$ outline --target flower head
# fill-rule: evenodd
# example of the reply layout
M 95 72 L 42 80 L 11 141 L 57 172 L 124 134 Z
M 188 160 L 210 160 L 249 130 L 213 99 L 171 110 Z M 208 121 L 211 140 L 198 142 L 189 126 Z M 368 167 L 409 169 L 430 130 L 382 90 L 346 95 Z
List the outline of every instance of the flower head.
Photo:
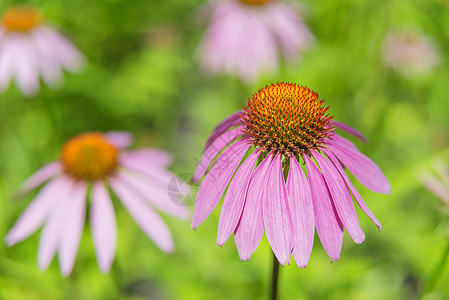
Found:
M 389 33 L 385 39 L 383 46 L 382 58 L 385 65 L 392 68 L 396 71 L 410 77 L 431 72 L 440 62 L 440 56 L 433 42 L 429 37 L 422 35 L 414 34 L 410 32 L 404 31 L 397 33 Z
M 226 190 L 219 221 L 217 243 L 221 246 L 233 232 L 240 259 L 247 261 L 260 243 L 264 230 L 274 253 L 281 264 L 289 263 L 291 252 L 299 267 L 306 267 L 312 250 L 315 228 L 326 251 L 332 260 L 338 260 L 341 252 L 344 227 L 356 243 L 362 243 L 365 238 L 357 217 L 351 194 L 361 208 L 380 229 L 381 225 L 366 205 L 342 168 L 347 167 L 361 183 L 373 191 L 386 194 L 390 192 L 390 185 L 378 166 L 361 153 L 354 144 L 334 132 L 336 126 L 360 138 L 365 139 L 358 131 L 344 124 L 334 121 L 327 113 L 328 107 L 323 107 L 323 100 L 318 101 L 318 95 L 307 88 L 295 84 L 279 83 L 264 88 L 255 93 L 243 110 L 229 117 L 220 124 L 206 143 L 204 154 L 195 172 L 194 181 L 198 182 L 203 177 L 196 197 L 192 225 L 194 229 L 208 217 Z
M 268 0 L 223 0 L 211 2 L 212 6 L 211 20 L 200 48 L 202 55 L 202 64 L 205 68 L 214 73 L 223 72 L 235 74 L 248 83 L 256 81 L 263 72 L 274 72 L 278 69 L 279 52 L 283 52 L 286 59 L 291 61 L 297 59 L 301 51 L 305 49 L 314 39 L 312 35 L 295 11 L 293 7 L 284 1 Z
M 72 71 L 76 71 L 81 68 L 85 60 L 83 56 L 70 41 L 50 27 L 44 24 L 42 16 L 39 11 L 30 7 L 17 6 L 7 10 L 3 15 L 0 22 L 0 92 L 6 90 L 9 86 L 11 79 L 15 79 L 17 85 L 24 95 L 29 96 L 35 95 L 39 90 L 39 80 L 40 75 L 48 85 L 52 87 L 59 85 L 63 77 L 62 68 Z
M 107 186 L 112 189 L 144 232 L 165 252 L 173 252 L 174 246 L 170 231 L 165 223 L 152 209 L 155 208 L 179 218 L 185 219 L 189 214 L 187 208 L 175 205 L 188 191 L 182 188 L 178 195 L 167 193 L 168 183 L 177 177 L 165 168 L 172 162 L 168 153 L 149 148 L 132 151 L 124 150 L 132 143 L 132 135 L 124 132 L 112 132 L 104 134 L 97 132 L 82 134 L 71 139 L 63 146 L 60 160 L 46 165 L 23 184 L 19 194 L 26 194 L 49 181 L 40 191 L 7 235 L 6 240 L 9 245 L 18 243 L 36 231 L 41 225 L 45 224 L 41 236 L 38 257 L 38 264 L 41 269 L 46 269 L 58 251 L 62 275 L 69 275 L 72 270 L 84 227 L 88 187 L 92 186 L 90 217 L 91 228 L 99 266 L 103 272 L 108 272 L 112 264 L 115 255 L 117 240 L 116 220 L 113 206 Z

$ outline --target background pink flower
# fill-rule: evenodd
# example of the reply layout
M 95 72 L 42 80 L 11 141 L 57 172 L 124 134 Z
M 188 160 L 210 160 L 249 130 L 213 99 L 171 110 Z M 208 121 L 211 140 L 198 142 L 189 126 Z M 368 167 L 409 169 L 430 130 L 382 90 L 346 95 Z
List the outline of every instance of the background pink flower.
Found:
M 211 2 L 211 12 L 210 23 L 200 48 L 202 55 L 202 65 L 213 73 L 224 72 L 237 75 L 246 82 L 250 83 L 256 81 L 263 72 L 271 73 L 277 71 L 281 52 L 288 61 L 299 58 L 300 53 L 314 39 L 312 35 L 296 12 L 293 6 L 284 1 L 270 0 L 247 1 L 241 0 L 219 0 Z
M 1 21 L 0 30 L 0 93 L 9 87 L 11 79 L 14 79 L 18 87 L 23 94 L 30 97 L 36 94 L 39 90 L 39 80 L 41 75 L 47 85 L 54 87 L 58 86 L 61 82 L 63 78 L 62 68 L 74 72 L 80 70 L 85 62 L 85 58 L 70 41 L 50 27 L 42 23 L 42 18 L 40 14 L 37 10 L 27 7 L 14 7 L 4 13 Z
M 380 229 L 380 223 L 367 206 L 345 172 L 344 166 L 364 185 L 373 191 L 386 194 L 390 193 L 390 185 L 378 166 L 360 152 L 354 144 L 334 132 L 335 126 L 359 137 L 364 136 L 349 126 L 336 122 L 326 112 L 329 107 L 323 107 L 323 100 L 318 101 L 318 94 L 304 87 L 293 84 L 278 83 L 259 90 L 249 101 L 244 110 L 231 115 L 219 125 L 206 143 L 204 154 L 195 172 L 194 181 L 198 182 L 203 177 L 196 198 L 192 223 L 194 229 L 207 218 L 223 195 L 224 197 L 218 227 L 217 242 L 221 247 L 233 232 L 240 259 L 248 261 L 262 239 L 264 231 L 276 257 L 282 265 L 290 263 L 290 253 L 300 268 L 307 266 L 312 250 L 315 228 L 326 252 L 333 261 L 339 259 L 343 240 L 344 228 L 356 243 L 362 243 L 365 237 L 358 220 L 352 198 Z
M 109 271 L 115 256 L 117 241 L 116 218 L 108 187 L 112 189 L 136 222 L 150 239 L 164 252 L 172 252 L 174 248 L 173 239 L 169 229 L 160 216 L 155 212 L 154 208 L 178 218 L 185 219 L 190 215 L 187 208 L 176 205 L 189 191 L 184 187 L 180 188 L 179 194 L 169 194 L 167 190 L 168 184 L 177 177 L 165 168 L 172 162 L 169 154 L 155 149 L 147 148 L 130 151 L 123 150 L 132 143 L 132 135 L 125 132 L 111 132 L 104 134 L 94 132 L 82 134 L 71 139 L 62 148 L 60 160 L 46 165 L 25 182 L 20 190 L 19 195 L 26 194 L 48 181 L 24 212 L 5 238 L 9 246 L 13 245 L 28 237 L 44 223 L 44 227 L 40 239 L 38 255 L 38 264 L 41 269 L 46 269 L 58 251 L 61 274 L 66 276 L 71 273 L 84 228 L 88 191 L 91 186 L 90 224 L 99 266 L 104 273 Z

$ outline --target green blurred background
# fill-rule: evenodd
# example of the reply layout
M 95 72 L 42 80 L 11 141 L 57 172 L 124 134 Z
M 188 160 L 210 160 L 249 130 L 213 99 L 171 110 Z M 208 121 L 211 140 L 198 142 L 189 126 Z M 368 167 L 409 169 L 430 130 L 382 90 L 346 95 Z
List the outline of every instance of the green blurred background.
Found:
M 447 230 L 449 221 L 441 202 L 422 187 L 416 176 L 436 157 L 443 157 L 449 162 L 449 109 L 447 93 L 449 84 L 449 0 L 303 0 L 306 5 L 304 18 L 317 40 L 316 45 L 305 54 L 300 62 L 284 65 L 278 74 L 265 77 L 252 86 L 245 86 L 237 79 L 222 75 L 211 78 L 199 70 L 197 48 L 208 20 L 201 15 L 202 0 L 48 0 L 22 1 L 0 0 L 0 13 L 11 5 L 27 3 L 41 9 L 49 23 L 70 38 L 89 59 L 89 67 L 81 74 L 66 74 L 66 82 L 59 90 L 51 90 L 44 86 L 37 97 L 25 99 L 14 86 L 0 96 L 0 239 L 1 241 L 33 196 L 13 202 L 13 193 L 25 179 L 43 165 L 58 158 L 61 145 L 71 136 L 87 131 L 128 130 L 136 135 L 135 147 L 153 146 L 172 152 L 176 160 L 171 169 L 185 178 L 192 174 L 206 139 L 216 124 L 231 113 L 240 109 L 250 95 L 264 85 L 279 81 L 293 82 L 305 85 L 319 93 L 336 119 L 357 128 L 369 138 L 369 145 L 356 141 L 361 151 L 373 159 L 385 173 L 392 186 L 392 196 L 375 194 L 354 181 L 362 196 L 384 226 L 380 232 L 359 209 L 359 217 L 367 237 L 363 245 L 357 245 L 345 234 L 341 260 L 331 263 L 317 237 L 308 268 L 300 269 L 294 264 L 281 268 L 279 292 L 281 299 L 410 299 L 416 297 L 420 287 L 435 269 L 448 244 Z M 0 242 L 0 299 L 263 299 L 268 294 L 272 260 L 271 251 L 265 238 L 249 262 L 240 262 L 232 237 L 222 248 L 215 245 L 219 208 L 194 232 L 188 223 L 164 216 L 175 237 L 176 253 L 168 255 L 159 250 L 143 233 L 120 204 L 115 200 L 119 230 L 117 254 L 111 274 L 104 275 L 98 269 L 88 224 L 85 229 L 73 274 L 67 279 L 61 277 L 56 259 L 45 273 L 36 268 L 39 233 L 9 249 Z M 383 65 L 381 55 L 382 44 L 389 31 L 411 30 L 431 37 L 441 58 L 440 64 L 430 73 L 408 77 Z M 445 271 L 434 291 L 425 295 L 426 299 L 449 299 L 449 274 Z

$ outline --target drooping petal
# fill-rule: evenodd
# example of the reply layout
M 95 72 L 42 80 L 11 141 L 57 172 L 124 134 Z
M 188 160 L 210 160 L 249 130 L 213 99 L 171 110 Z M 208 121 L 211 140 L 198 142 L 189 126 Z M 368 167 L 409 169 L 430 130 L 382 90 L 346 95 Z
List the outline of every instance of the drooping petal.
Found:
M 189 210 L 185 207 L 180 206 L 175 203 L 176 198 L 170 198 L 167 188 L 160 185 L 157 185 L 147 180 L 143 177 L 136 174 L 128 174 L 125 172 L 119 172 L 116 176 L 118 180 L 125 183 L 137 193 L 138 193 L 141 198 L 147 201 L 147 203 L 166 213 L 182 219 L 186 219 L 190 214 Z
M 246 140 L 239 140 L 224 151 L 218 158 L 207 175 L 206 175 L 199 188 L 198 191 L 194 208 L 192 223 L 192 227 L 195 228 L 205 220 L 214 209 L 221 197 L 227 185 L 238 166 L 244 155 L 248 150 L 250 146 L 248 145 Z
M 290 263 L 290 256 L 293 246 L 292 235 L 293 237 L 293 231 L 290 214 L 288 206 L 288 196 L 282 169 L 281 155 L 277 154 L 274 158 L 270 170 L 267 175 L 268 177 L 268 183 L 265 188 L 266 190 L 266 196 L 263 200 L 263 219 L 266 236 L 271 247 L 280 264 L 283 265 Z
M 2 46 L 0 58 L 0 92 L 2 92 L 8 88 L 10 84 L 11 79 L 15 76 L 17 69 L 18 64 L 20 59 L 21 59 L 19 54 L 21 45 L 20 40 L 20 36 L 15 34 L 7 34 L 2 41 Z
M 290 167 L 286 185 L 288 194 L 289 204 L 292 221 L 294 247 L 292 253 L 297 265 L 301 268 L 306 267 L 312 251 L 314 238 L 315 225 L 315 221 L 311 191 L 306 177 L 294 155 L 290 159 Z
M 427 171 L 423 171 L 418 177 L 421 182 L 425 187 L 427 189 L 437 197 L 442 200 L 445 204 L 449 205 L 449 192 L 448 188 L 439 181 L 434 175 Z
M 346 124 L 336 121 L 332 120 L 330 124 L 354 136 L 358 138 L 362 141 L 366 143 L 368 142 L 367 138 L 360 132 L 354 128 Z
M 66 179 L 63 177 L 58 177 L 51 181 L 45 186 L 42 189 L 22 214 L 16 223 L 6 236 L 6 243 L 10 246 L 15 244 L 23 240 L 36 231 L 44 222 L 51 212 L 55 209 L 58 199 L 67 187 Z
M 149 167 L 155 165 L 159 166 L 166 167 L 172 164 L 173 160 L 172 156 L 167 152 L 155 149 L 149 148 L 142 149 L 131 151 L 121 152 L 119 160 L 129 160 L 134 161 L 138 163 L 146 165 Z
M 61 189 L 58 195 L 58 200 L 54 209 L 48 219 L 42 231 L 40 238 L 38 252 L 38 267 L 42 270 L 47 269 L 56 253 L 60 244 L 61 238 L 66 226 L 66 222 L 73 206 L 73 189 L 75 182 L 68 178 L 65 182 L 61 183 Z
M 220 247 L 224 244 L 236 227 L 240 219 L 245 202 L 248 186 L 252 176 L 257 159 L 259 155 L 257 152 L 252 152 L 242 163 L 230 183 L 224 199 L 219 221 L 217 237 L 217 243 Z
M 332 141 L 332 143 L 340 144 L 347 147 L 354 149 L 355 151 L 359 151 L 356 145 L 347 139 L 337 134 L 333 134 L 331 137 Z
M 343 227 L 334 208 L 329 192 L 322 174 L 316 166 L 308 156 L 309 155 L 304 155 L 303 157 L 306 163 L 308 179 L 311 190 L 313 201 L 315 219 L 317 232 L 321 242 L 326 252 L 333 261 L 338 260 L 341 252 L 343 239 Z
M 104 134 L 105 137 L 108 141 L 110 143 L 115 147 L 120 149 L 124 149 L 127 148 L 132 145 L 134 138 L 132 134 L 128 132 L 124 131 L 112 131 Z
M 211 163 L 218 154 L 228 145 L 235 139 L 243 134 L 240 128 L 236 128 L 225 132 L 221 135 L 216 138 L 210 146 L 205 149 L 202 157 L 198 164 L 193 177 L 193 182 L 197 183 L 206 172 Z
M 259 165 L 255 170 L 250 182 L 244 207 L 240 221 L 235 231 L 235 243 L 241 260 L 245 261 L 249 260 L 252 254 L 257 248 L 263 236 L 264 231 L 263 216 L 263 201 L 266 196 L 266 191 L 265 186 L 267 185 L 268 177 L 267 175 L 272 161 L 272 155 L 268 155 Z
M 53 162 L 46 165 L 40 169 L 24 182 L 21 186 L 17 192 L 15 196 L 17 198 L 21 198 L 51 178 L 57 175 L 62 172 L 62 165 L 58 162 Z
M 241 111 L 238 111 L 228 117 L 215 127 L 212 134 L 208 139 L 205 144 L 205 146 L 204 150 L 206 150 L 215 140 L 217 138 L 227 131 L 228 129 L 241 123 L 240 118 Z
M 109 272 L 115 256 L 117 244 L 117 226 L 114 208 L 109 193 L 103 183 L 97 181 L 93 186 L 92 200 L 90 218 L 93 241 L 94 242 L 97 259 L 100 270 L 105 273 Z
M 319 153 L 313 150 L 311 152 L 321 169 L 321 172 L 324 178 L 340 220 L 346 229 L 348 233 L 356 243 L 361 244 L 365 239 L 365 235 L 360 226 L 351 196 L 345 183 L 335 166 L 328 160 Z
M 335 143 L 332 143 L 328 146 L 335 155 L 351 172 L 362 184 L 373 191 L 384 194 L 389 194 L 391 191 L 391 187 L 388 181 L 378 166 L 370 159 L 358 151 L 343 145 Z
M 157 214 L 141 200 L 138 194 L 137 194 L 125 184 L 116 178 L 110 178 L 110 185 L 128 211 L 147 236 L 162 250 L 165 252 L 172 252 L 174 249 L 174 242 L 170 231 L 168 227 L 159 215 Z
M 375 223 L 379 230 L 382 228 L 381 224 L 375 216 L 368 207 L 358 192 L 349 179 L 345 172 L 341 166 L 339 161 L 338 160 L 333 154 L 332 152 L 324 148 L 324 152 L 334 164 L 338 170 L 345 182 L 349 188 L 359 206 L 366 215 Z
M 60 247 L 58 254 L 59 262 L 62 276 L 68 276 L 71 272 L 74 265 L 77 252 L 80 244 L 85 222 L 86 206 L 86 200 L 87 184 L 83 183 L 76 183 L 72 192 L 72 203 L 64 225 L 64 229 L 61 236 Z

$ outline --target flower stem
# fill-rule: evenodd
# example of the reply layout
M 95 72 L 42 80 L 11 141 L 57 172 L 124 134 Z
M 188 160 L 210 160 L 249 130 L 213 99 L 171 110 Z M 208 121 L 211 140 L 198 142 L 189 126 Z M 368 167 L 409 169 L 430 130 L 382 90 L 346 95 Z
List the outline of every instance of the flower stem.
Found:
M 276 257 L 273 252 L 273 265 L 272 274 L 271 293 L 271 300 L 277 300 L 278 283 L 279 273 L 279 263 Z
M 430 292 L 434 290 L 441 278 L 441 277 L 444 273 L 444 272 L 447 262 L 449 255 L 449 240 L 445 250 L 442 255 L 439 263 L 436 267 L 432 274 L 429 277 L 429 278 L 424 284 L 422 288 L 420 293 L 418 295 L 418 299 L 422 298 L 425 294 Z

